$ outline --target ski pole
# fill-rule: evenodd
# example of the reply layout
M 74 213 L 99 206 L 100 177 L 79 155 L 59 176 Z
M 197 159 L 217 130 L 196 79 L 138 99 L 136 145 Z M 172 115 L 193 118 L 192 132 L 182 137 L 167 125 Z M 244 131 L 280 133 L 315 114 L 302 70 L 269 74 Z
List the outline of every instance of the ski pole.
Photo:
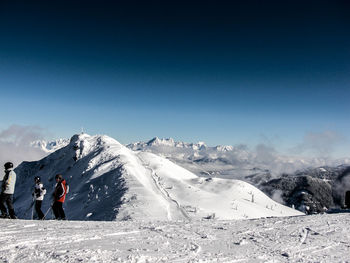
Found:
M 32 207 L 32 213 L 31 218 L 33 221 L 34 213 L 34 205 Z M 34 204 L 34 200 L 33 203 Z
M 55 217 L 53 209 L 52 209 L 51 210 L 52 219 L 55 219 Z M 51 209 L 52 207 L 51 205 Z
M 51 211 L 51 219 L 55 219 L 53 205 L 54 205 L 54 201 L 53 200 L 48 211 L 52 210 Z
M 33 204 L 34 206 L 34 201 L 32 201 L 30 206 L 26 209 L 23 215 L 26 216 L 27 214 L 30 210 L 31 209 L 32 209 Z
M 51 205 L 45 214 L 44 217 L 45 219 L 47 215 L 52 208 Z

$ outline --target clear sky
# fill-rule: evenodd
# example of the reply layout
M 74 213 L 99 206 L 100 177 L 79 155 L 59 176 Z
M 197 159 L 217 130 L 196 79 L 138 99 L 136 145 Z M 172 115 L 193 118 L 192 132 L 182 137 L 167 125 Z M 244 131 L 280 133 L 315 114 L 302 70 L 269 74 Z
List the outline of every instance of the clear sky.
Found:
M 124 143 L 150 139 L 156 136 L 190 142 L 205 141 L 208 145 L 227 144 L 247 144 L 253 146 L 259 143 L 269 144 L 281 151 L 316 155 L 316 148 L 330 149 L 334 156 L 350 156 L 350 106 L 350 1 L 99 1 L 23 1 L 0 1 L 0 100 L 1 106 L 0 129 L 6 129 L 11 125 L 36 125 L 51 132 L 54 138 L 69 137 L 83 128 L 90 134 L 107 134 Z

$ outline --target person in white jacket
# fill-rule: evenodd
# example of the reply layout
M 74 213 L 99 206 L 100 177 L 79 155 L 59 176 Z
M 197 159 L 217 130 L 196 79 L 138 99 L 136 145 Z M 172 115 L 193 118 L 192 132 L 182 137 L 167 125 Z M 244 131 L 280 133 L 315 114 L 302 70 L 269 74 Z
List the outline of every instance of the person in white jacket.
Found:
M 9 162 L 8 162 L 4 164 L 5 172 L 5 176 L 4 174 L 1 190 L 0 198 L 0 202 L 1 218 L 10 218 L 15 219 L 18 217 L 16 217 L 12 201 L 14 192 L 15 190 L 16 178 L 16 174 L 13 170 L 13 163 Z M 5 203 L 6 203 L 7 207 L 6 209 Z
M 44 215 L 41 209 L 42 204 L 44 197 L 45 193 L 46 195 L 46 190 L 41 182 L 41 180 L 39 176 L 37 176 L 34 178 L 35 184 L 34 190 L 32 194 L 34 198 L 35 202 L 35 209 L 38 216 L 39 220 L 43 220 L 44 219 Z

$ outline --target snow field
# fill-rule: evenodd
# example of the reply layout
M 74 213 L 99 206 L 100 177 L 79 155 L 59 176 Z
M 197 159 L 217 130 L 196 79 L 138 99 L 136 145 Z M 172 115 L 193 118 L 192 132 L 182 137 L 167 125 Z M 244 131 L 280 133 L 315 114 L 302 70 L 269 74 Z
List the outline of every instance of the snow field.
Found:
M 269 198 L 263 193 L 252 185 L 239 180 L 212 178 L 208 180 L 198 177 L 192 173 L 163 158 L 151 153 L 143 152 L 137 153 L 157 177 L 159 183 L 158 187 L 162 189 L 170 199 L 177 204 L 178 208 L 186 211 L 187 217 L 199 218 L 215 216 L 215 218 L 223 220 L 231 219 L 254 218 L 268 216 L 279 216 L 302 215 L 300 212 L 277 203 Z
M 350 235 L 348 229 L 350 222 L 350 214 L 338 214 L 322 215 L 225 221 L 211 220 L 171 221 L 129 221 L 119 222 L 85 221 L 52 221 L 10 220 L 6 219 L 0 220 L 0 226 L 3 231 L 0 237 L 0 261 L 5 262 L 142 262 L 350 262 Z

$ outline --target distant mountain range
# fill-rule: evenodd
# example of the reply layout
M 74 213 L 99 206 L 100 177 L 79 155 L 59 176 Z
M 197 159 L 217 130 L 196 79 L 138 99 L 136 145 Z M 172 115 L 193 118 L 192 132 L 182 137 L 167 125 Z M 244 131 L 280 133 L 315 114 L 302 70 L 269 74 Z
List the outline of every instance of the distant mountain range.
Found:
M 47 153 L 51 153 L 69 144 L 70 140 L 68 139 L 57 139 L 59 140 L 50 141 L 48 142 L 44 140 L 37 140 L 30 143 L 32 144 L 29 144 L 33 147 L 38 148 Z
M 344 158 L 335 160 L 328 158 L 309 158 L 297 156 L 290 156 L 282 155 L 263 145 L 259 145 L 255 150 L 249 150 L 245 145 L 231 146 L 219 146 L 209 147 L 204 142 L 194 143 L 176 142 L 172 139 L 160 139 L 156 137 L 147 142 L 138 142 L 127 145 L 128 148 L 137 151 L 145 151 L 154 153 L 163 156 L 188 169 L 197 174 L 210 175 L 224 177 L 241 178 L 247 175 L 252 175 L 259 171 L 266 173 L 270 173 L 272 177 L 277 177 L 284 173 L 293 173 L 299 170 L 324 166 L 336 166 L 346 164 L 350 164 L 350 158 Z

